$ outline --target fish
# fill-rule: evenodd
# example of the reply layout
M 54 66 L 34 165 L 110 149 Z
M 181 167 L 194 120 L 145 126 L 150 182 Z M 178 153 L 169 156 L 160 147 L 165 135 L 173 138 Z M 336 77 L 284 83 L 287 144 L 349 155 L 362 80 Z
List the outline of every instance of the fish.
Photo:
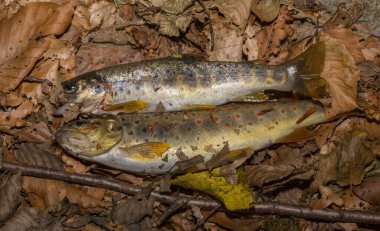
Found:
M 236 103 L 224 105 L 209 109 L 171 112 L 131 113 L 115 115 L 106 114 L 77 120 L 68 123 L 58 130 L 55 136 L 57 143 L 68 153 L 79 158 L 129 172 L 154 175 L 178 171 L 178 164 L 184 155 L 188 160 L 201 155 L 205 164 L 222 151 L 228 142 L 231 160 L 235 158 L 237 152 L 241 150 L 255 151 L 276 143 L 294 142 L 312 138 L 314 133 L 307 127 L 327 121 L 323 106 L 308 100 L 281 100 L 258 103 Z
M 296 58 L 281 65 L 261 65 L 256 62 L 246 62 L 209 61 L 187 56 L 178 56 L 144 61 L 113 66 L 93 71 L 77 76 L 62 83 L 64 93 L 66 101 L 80 105 L 82 113 L 103 114 L 107 113 L 114 114 L 121 112 L 155 112 L 206 109 L 232 102 L 260 102 L 265 101 L 270 97 L 264 92 L 269 90 L 296 93 L 303 96 L 321 98 L 328 96 L 327 82 L 319 76 L 324 65 L 325 47 L 323 43 L 317 43 Z

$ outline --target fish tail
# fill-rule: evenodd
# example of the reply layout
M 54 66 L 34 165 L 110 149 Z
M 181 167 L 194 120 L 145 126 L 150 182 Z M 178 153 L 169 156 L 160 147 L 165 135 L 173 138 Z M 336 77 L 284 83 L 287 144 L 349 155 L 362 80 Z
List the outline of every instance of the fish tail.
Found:
M 294 91 L 298 94 L 309 96 L 313 98 L 324 98 L 329 96 L 328 89 L 328 85 L 325 79 L 320 76 L 324 66 L 325 56 L 325 43 L 320 42 L 313 45 L 309 48 L 303 53 L 295 58 L 289 61 L 285 64 L 287 68 L 289 74 L 295 78 L 295 85 Z

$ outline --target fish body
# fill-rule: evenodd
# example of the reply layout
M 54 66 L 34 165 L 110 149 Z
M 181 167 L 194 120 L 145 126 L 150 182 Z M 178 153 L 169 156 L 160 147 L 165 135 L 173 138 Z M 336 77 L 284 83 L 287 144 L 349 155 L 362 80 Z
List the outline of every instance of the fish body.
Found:
M 260 65 L 250 62 L 242 62 L 208 61 L 187 57 L 177 58 L 164 58 L 114 66 L 94 71 L 80 75 L 63 83 L 66 99 L 73 103 L 82 104 L 82 112 L 90 112 L 96 114 L 101 114 L 120 109 L 126 112 L 140 111 L 144 112 L 167 111 L 175 111 L 206 108 L 231 102 L 261 101 L 267 97 L 261 93 L 266 90 L 272 90 L 294 92 L 314 97 L 322 94 L 325 86 L 325 81 L 319 77 L 324 62 L 324 44 L 317 44 L 295 59 L 285 64 L 276 66 Z
M 231 151 L 249 148 L 253 150 L 261 149 L 274 143 L 298 140 L 294 135 L 297 130 L 322 122 L 326 120 L 323 108 L 317 104 L 309 101 L 279 101 L 254 104 L 246 103 L 231 104 L 217 107 L 213 109 L 175 112 L 149 113 L 132 113 L 120 115 L 107 115 L 75 121 L 67 124 L 56 133 L 56 140 L 66 151 L 78 157 L 115 168 L 137 173 L 158 174 L 177 170 L 173 167 L 179 160 L 178 153 L 180 152 L 189 158 L 199 155 L 203 157 L 205 162 L 222 150 L 227 142 Z

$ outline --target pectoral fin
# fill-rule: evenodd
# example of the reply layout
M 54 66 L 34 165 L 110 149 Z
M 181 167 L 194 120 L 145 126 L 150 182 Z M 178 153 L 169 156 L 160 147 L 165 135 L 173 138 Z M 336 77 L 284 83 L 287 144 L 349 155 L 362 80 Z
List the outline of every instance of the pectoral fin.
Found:
M 315 134 L 316 133 L 306 128 L 297 128 L 290 134 L 282 138 L 275 142 L 282 143 L 286 143 L 297 142 L 307 140 L 314 138 Z
M 161 142 L 146 142 L 148 143 L 144 143 L 126 147 L 122 147 L 120 148 L 126 151 L 126 155 L 131 156 L 135 158 L 152 159 L 154 159 L 162 156 L 170 147 L 171 146 L 167 143 Z
M 263 92 L 256 92 L 258 93 L 253 93 L 246 95 L 235 98 L 231 100 L 228 101 L 232 102 L 262 102 L 267 101 L 270 97 L 266 94 Z
M 132 100 L 134 101 L 129 101 L 124 103 L 116 104 L 108 104 L 104 105 L 102 109 L 106 111 L 118 111 L 131 112 L 135 112 L 140 111 L 145 109 L 150 105 L 144 101 L 140 100 Z

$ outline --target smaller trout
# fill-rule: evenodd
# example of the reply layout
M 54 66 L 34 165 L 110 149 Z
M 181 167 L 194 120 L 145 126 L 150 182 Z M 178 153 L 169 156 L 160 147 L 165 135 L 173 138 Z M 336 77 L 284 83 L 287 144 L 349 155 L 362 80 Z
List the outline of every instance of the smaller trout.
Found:
M 200 155 L 207 161 L 213 156 L 220 152 L 227 142 L 231 151 L 251 149 L 251 151 L 261 149 L 274 143 L 299 141 L 305 138 L 310 138 L 305 131 L 309 131 L 305 127 L 323 122 L 326 118 L 323 107 L 310 101 L 279 101 L 254 104 L 243 103 L 220 106 L 213 109 L 191 111 L 152 113 L 141 114 L 133 113 L 116 116 L 112 115 L 103 115 L 99 117 L 83 119 L 71 122 L 62 127 L 56 134 L 56 140 L 63 149 L 77 157 L 115 168 L 137 173 L 160 174 L 171 170 L 176 172 L 176 168 L 171 168 L 179 161 L 178 152 L 189 158 Z
M 288 92 L 295 92 L 309 97 L 320 98 L 328 95 L 326 89 L 326 82 L 319 75 L 322 70 L 324 62 L 324 43 L 318 43 L 293 60 L 283 64 L 274 66 L 257 64 L 253 62 L 237 62 L 207 61 L 187 57 L 179 58 L 164 58 L 120 65 L 105 68 L 83 74 L 62 83 L 66 99 L 71 103 L 81 104 L 81 112 L 97 114 L 124 112 L 136 112 L 175 111 L 210 108 L 230 102 L 254 102 L 265 101 L 268 97 L 264 91 L 270 90 Z

